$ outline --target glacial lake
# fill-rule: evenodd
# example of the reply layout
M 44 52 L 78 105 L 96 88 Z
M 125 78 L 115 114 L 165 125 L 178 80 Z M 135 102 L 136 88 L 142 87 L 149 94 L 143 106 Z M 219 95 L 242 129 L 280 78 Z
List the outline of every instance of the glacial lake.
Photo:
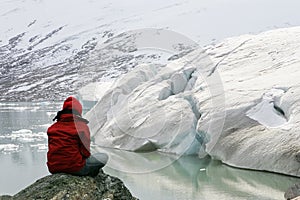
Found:
M 178 199 L 182 200 L 197 199 L 251 199 L 255 200 L 284 199 L 283 195 L 286 189 L 291 185 L 300 181 L 300 179 L 293 177 L 272 173 L 233 168 L 216 161 L 211 160 L 210 158 L 200 159 L 196 156 L 182 156 L 168 155 L 155 152 L 147 153 L 135 153 L 109 149 L 105 149 L 92 145 L 92 151 L 106 152 L 110 157 L 108 164 L 103 170 L 107 173 L 119 177 L 131 191 L 133 195 L 142 200 L 151 200 L 155 199 L 171 200 Z M 1 162 L 0 169 L 0 194 L 14 194 L 45 175 L 49 175 L 46 165 L 47 139 L 46 130 L 52 123 L 52 119 L 61 106 L 61 103 L 34 103 L 24 102 L 22 103 L 0 103 L 0 158 Z

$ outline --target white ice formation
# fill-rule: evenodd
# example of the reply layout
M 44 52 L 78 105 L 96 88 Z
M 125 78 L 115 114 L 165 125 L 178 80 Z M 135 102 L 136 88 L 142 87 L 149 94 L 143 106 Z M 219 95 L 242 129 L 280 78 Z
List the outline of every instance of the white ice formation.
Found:
M 162 67 L 147 65 L 142 65 L 118 79 L 100 99 L 96 105 L 87 115 L 96 144 L 109 147 L 124 149 L 132 151 L 151 151 L 156 150 L 178 154 L 198 154 L 202 156 L 207 154 L 229 165 L 245 168 L 270 171 L 297 176 L 300 176 L 300 61 L 300 26 L 295 28 L 281 29 L 265 32 L 258 35 L 246 35 L 227 39 L 220 44 L 196 50 L 182 58 Z

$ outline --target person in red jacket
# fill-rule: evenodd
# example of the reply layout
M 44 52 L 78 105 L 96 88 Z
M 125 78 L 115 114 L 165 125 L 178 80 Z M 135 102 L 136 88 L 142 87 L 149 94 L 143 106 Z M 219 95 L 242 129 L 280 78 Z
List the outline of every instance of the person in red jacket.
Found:
M 91 156 L 90 151 L 90 133 L 88 125 L 88 120 L 82 118 L 82 105 L 75 97 L 68 97 L 64 102 L 62 110 L 58 112 L 53 121 L 58 120 L 53 125 L 49 127 L 47 131 L 48 138 L 48 142 L 47 165 L 50 173 L 67 173 L 82 176 L 88 175 L 91 176 L 96 176 L 101 168 L 105 165 L 108 159 L 107 155 L 99 153 Z

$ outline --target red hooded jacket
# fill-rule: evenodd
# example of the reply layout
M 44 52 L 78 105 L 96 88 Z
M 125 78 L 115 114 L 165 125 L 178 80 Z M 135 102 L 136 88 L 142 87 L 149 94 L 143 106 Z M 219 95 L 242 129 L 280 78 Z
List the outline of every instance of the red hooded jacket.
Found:
M 82 107 L 78 100 L 73 97 L 69 97 L 64 103 L 63 109 L 57 117 L 57 122 L 48 128 L 47 132 L 48 138 L 48 142 L 47 165 L 50 172 L 53 173 L 63 172 L 68 173 L 76 172 L 81 170 L 85 164 L 86 160 L 90 155 L 90 133 L 87 124 L 89 122 L 81 117 Z

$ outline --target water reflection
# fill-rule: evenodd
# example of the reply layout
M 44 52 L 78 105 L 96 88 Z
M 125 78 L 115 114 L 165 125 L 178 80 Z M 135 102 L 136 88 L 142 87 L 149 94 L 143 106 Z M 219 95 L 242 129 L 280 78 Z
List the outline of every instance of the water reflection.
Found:
M 271 173 L 257 171 L 245 170 L 234 168 L 224 165 L 217 161 L 213 161 L 209 158 L 201 159 L 195 156 L 187 156 L 174 160 L 174 157 L 159 153 L 145 154 L 137 154 L 129 152 L 124 152 L 116 150 L 111 150 L 96 148 L 99 151 L 109 153 L 111 158 L 108 163 L 108 166 L 104 169 L 108 173 L 117 176 L 123 180 L 133 193 L 137 197 L 144 200 L 157 199 L 171 200 L 178 199 L 251 199 L 256 200 L 279 199 L 283 199 L 284 191 L 291 185 L 300 180 L 298 178 Z M 156 166 L 160 163 L 171 163 L 169 165 L 159 169 L 141 173 L 143 167 Z M 154 162 L 158 163 L 155 166 Z
M 46 166 L 46 152 L 41 152 L 35 151 L 25 147 L 22 151 L 18 152 L 14 152 L 7 154 L 0 153 L 0 161 L 1 159 L 0 172 L 1 176 L 0 183 L 0 194 L 10 194 L 10 195 L 14 194 L 22 189 L 23 189 L 31 184 L 36 180 L 50 173 L 48 172 Z

